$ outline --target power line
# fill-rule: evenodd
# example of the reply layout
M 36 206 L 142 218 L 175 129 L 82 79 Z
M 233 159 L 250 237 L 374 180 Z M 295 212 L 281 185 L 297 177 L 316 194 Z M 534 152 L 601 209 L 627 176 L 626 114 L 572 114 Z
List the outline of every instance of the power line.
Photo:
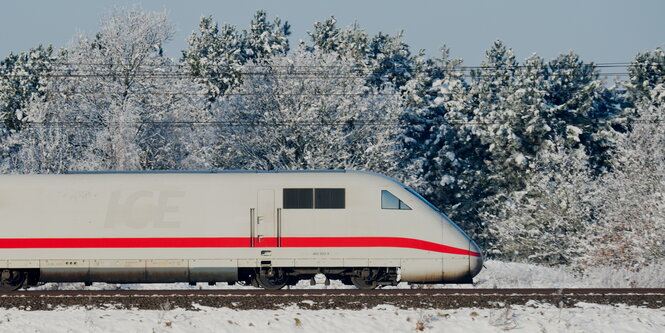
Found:
M 371 119 L 367 120 L 340 120 L 324 122 L 320 121 L 251 121 L 118 121 L 114 122 L 70 121 L 26 122 L 24 128 L 73 128 L 77 129 L 84 128 L 129 127 L 151 126 L 158 127 L 193 127 L 197 126 L 210 127 L 291 127 L 295 126 L 300 127 L 322 127 L 355 126 L 400 126 L 407 125 L 406 121 L 398 119 Z M 511 125 L 506 122 L 488 122 L 447 120 L 442 122 L 443 123 L 454 125 Z M 658 118 L 654 119 L 631 119 L 630 123 L 664 123 L 665 119 Z M 617 123 L 614 121 L 596 121 L 597 124 L 612 124 Z
M 107 96 L 128 94 L 129 95 L 156 95 L 179 96 L 206 96 L 209 94 L 205 92 L 188 92 L 166 91 L 132 91 L 128 92 L 118 91 L 57 91 L 48 91 L 52 93 L 71 96 L 82 95 L 98 95 Z M 364 97 L 369 96 L 400 96 L 400 92 L 388 93 L 337 93 L 315 92 L 290 93 L 268 92 L 269 93 L 247 92 L 243 93 L 239 92 L 231 92 L 227 93 L 224 93 L 223 96 L 302 96 L 360 96 Z
M 188 64 L 141 64 L 133 67 L 127 72 L 121 72 L 125 66 L 121 64 L 103 63 L 67 63 L 61 62 L 54 65 L 66 66 L 63 68 L 51 68 L 42 74 L 21 74 L 1 73 L 0 77 L 11 77 L 15 78 L 36 76 L 43 77 L 62 77 L 69 78 L 78 77 L 82 78 L 93 77 L 114 77 L 130 75 L 134 78 L 180 78 L 201 77 L 189 73 Z M 352 65 L 240 65 L 236 66 L 220 66 L 235 70 L 237 74 L 248 76 L 293 76 L 319 78 L 323 76 L 330 78 L 350 78 L 363 77 L 367 79 L 384 77 L 384 74 L 373 74 L 378 68 L 359 68 Z M 476 70 L 491 71 L 505 71 L 526 68 L 533 68 L 533 66 L 523 65 L 489 66 L 458 66 L 451 68 L 435 68 L 439 72 L 460 74 L 466 77 L 481 77 L 485 75 L 491 76 L 495 74 L 478 74 Z M 610 62 L 594 64 L 583 64 L 579 66 L 551 66 L 545 65 L 542 69 L 549 70 L 549 74 L 562 70 L 570 69 L 574 70 L 586 67 L 597 68 L 623 68 L 628 69 L 633 67 L 656 66 L 663 66 L 663 63 L 645 63 Z M 301 71 L 293 70 L 265 71 L 273 68 L 284 69 L 292 69 L 313 68 L 326 69 L 343 68 L 347 74 L 356 74 L 353 76 L 336 74 L 329 71 Z M 144 67 L 163 68 L 180 68 L 188 71 L 184 73 L 160 73 L 154 70 L 139 70 Z M 631 75 L 627 72 L 596 72 L 595 75 L 606 76 L 620 76 Z M 119 73 L 99 73 L 99 69 L 106 69 L 113 66 L 118 67 Z M 252 68 L 264 69 L 264 71 L 244 71 L 241 69 L 250 69 Z

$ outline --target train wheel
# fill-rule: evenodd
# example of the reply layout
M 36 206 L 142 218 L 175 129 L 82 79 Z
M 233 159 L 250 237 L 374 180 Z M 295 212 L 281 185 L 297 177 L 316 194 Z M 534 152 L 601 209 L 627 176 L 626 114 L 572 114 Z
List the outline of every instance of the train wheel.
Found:
M 26 275 L 22 272 L 14 270 L 3 270 L 0 275 L 0 291 L 3 292 L 15 291 L 22 287 L 26 279 Z
M 370 290 L 375 289 L 378 285 L 377 281 L 376 281 L 370 277 L 364 278 L 360 276 L 351 276 L 351 281 L 354 286 L 359 289 L 364 290 Z
M 267 290 L 277 290 L 281 289 L 289 282 L 289 278 L 286 274 L 283 269 L 272 269 L 267 270 L 259 270 L 255 276 L 255 280 L 258 285 L 263 288 Z

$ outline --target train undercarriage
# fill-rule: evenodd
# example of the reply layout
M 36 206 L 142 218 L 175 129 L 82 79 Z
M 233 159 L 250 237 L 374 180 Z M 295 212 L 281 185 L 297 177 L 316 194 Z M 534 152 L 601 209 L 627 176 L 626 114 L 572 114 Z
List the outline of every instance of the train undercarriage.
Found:
M 351 285 L 364 290 L 374 289 L 381 286 L 398 285 L 398 267 L 375 267 L 353 268 L 344 267 L 334 268 L 309 268 L 260 267 L 262 268 L 238 268 L 238 282 L 269 290 L 278 290 L 286 286 L 296 285 L 300 280 L 309 280 L 314 282 L 314 277 L 318 274 L 326 275 L 326 285 L 331 280 L 339 280 L 346 285 Z M 5 269 L 0 272 L 0 292 L 7 292 L 26 288 L 37 285 L 41 282 L 50 282 L 48 281 L 40 281 L 40 269 Z M 58 282 L 84 282 L 87 286 L 94 282 L 127 283 L 148 283 L 185 282 L 196 283 L 191 281 L 153 280 L 138 281 L 134 279 L 125 281 L 120 280 L 106 281 L 102 280 L 98 281 L 80 281 L 76 280 L 66 281 L 61 280 Z M 209 283 L 224 282 L 233 283 L 237 281 L 208 281 Z
M 313 282 L 314 276 L 318 274 L 324 274 L 326 277 L 326 284 L 329 284 L 329 280 L 339 280 L 346 285 L 353 285 L 359 289 L 367 290 L 376 288 L 380 286 L 393 285 L 397 285 L 398 281 L 398 268 L 390 267 L 341 268 L 288 268 L 264 267 L 255 269 L 241 269 L 240 276 L 244 282 L 254 286 L 270 290 L 277 290 L 289 285 L 295 285 L 301 280 L 309 280 Z

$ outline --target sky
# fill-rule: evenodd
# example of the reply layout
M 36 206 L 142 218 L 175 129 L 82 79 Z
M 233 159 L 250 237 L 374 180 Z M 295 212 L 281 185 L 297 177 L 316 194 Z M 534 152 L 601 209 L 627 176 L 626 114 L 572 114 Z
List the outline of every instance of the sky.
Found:
M 659 0 L 552 0 L 548 1 L 528 0 L 458 0 L 454 1 L 382 0 L 377 1 L 347 0 L 326 1 L 302 0 L 265 1 L 257 0 L 201 0 L 179 1 L 175 0 L 111 1 L 76 0 L 46 1 L 29 0 L 17 1 L 4 1 L 0 7 L 0 58 L 26 50 L 41 43 L 63 48 L 80 33 L 94 35 L 102 19 L 112 7 L 137 5 L 145 10 L 166 11 L 177 32 L 172 41 L 165 46 L 166 55 L 180 57 L 182 49 L 186 48 L 186 38 L 197 28 L 200 17 L 210 15 L 218 22 L 235 24 L 242 29 L 247 28 L 254 12 L 259 9 L 266 9 L 271 19 L 278 16 L 292 25 L 291 45 L 297 45 L 299 40 L 309 40 L 307 32 L 312 31 L 313 23 L 335 15 L 341 28 L 356 22 L 371 34 L 379 32 L 394 34 L 403 30 L 405 40 L 413 50 L 425 49 L 427 56 L 437 56 L 442 45 L 448 45 L 453 57 L 462 58 L 465 65 L 478 65 L 483 59 L 485 50 L 498 38 L 513 49 L 520 60 L 534 53 L 549 59 L 571 50 L 581 55 L 584 60 L 599 62 L 629 62 L 636 53 L 665 46 L 665 1 Z

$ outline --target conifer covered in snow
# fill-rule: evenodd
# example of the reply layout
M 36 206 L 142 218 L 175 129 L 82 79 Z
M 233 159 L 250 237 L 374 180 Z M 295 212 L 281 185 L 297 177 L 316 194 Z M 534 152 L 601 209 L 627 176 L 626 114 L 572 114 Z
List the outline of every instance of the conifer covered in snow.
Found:
M 308 33 L 311 39 L 313 46 L 308 48 L 310 51 L 316 49 L 326 52 L 334 52 L 342 56 L 353 59 L 359 60 L 365 58 L 368 51 L 369 37 L 365 30 L 360 29 L 359 25 L 355 23 L 345 29 L 341 29 L 336 26 L 337 21 L 333 16 L 322 22 L 315 22 L 313 31 Z
M 567 136 L 571 145 L 584 147 L 590 159 L 591 167 L 597 171 L 604 170 L 611 166 L 611 157 L 617 136 L 617 130 L 622 130 L 621 124 L 617 119 L 621 113 L 615 91 L 607 87 L 606 82 L 600 79 L 599 72 L 594 63 L 585 63 L 576 54 L 569 52 L 559 56 L 548 63 L 548 89 L 545 99 L 551 108 L 551 126 L 558 136 Z
M 402 32 L 392 36 L 380 32 L 374 36 L 369 36 L 367 32 L 359 28 L 357 23 L 343 29 L 336 27 L 336 19 L 332 17 L 322 22 L 317 22 L 314 26 L 314 31 L 309 33 L 313 46 L 307 49 L 317 49 L 327 52 L 334 52 L 354 63 L 354 69 L 366 76 L 367 84 L 371 86 L 380 87 L 386 84 L 399 89 L 403 86 L 414 76 L 415 64 L 417 57 L 412 54 L 409 47 L 402 39 Z
M 289 44 L 288 37 L 290 34 L 290 26 L 288 22 L 283 22 L 278 17 L 272 22 L 268 22 L 266 10 L 258 10 L 251 21 L 249 30 L 244 31 L 243 34 L 246 41 L 245 47 L 243 51 L 245 55 L 245 60 L 255 60 L 276 55 L 285 55 L 289 50 Z
M 243 52 L 245 42 L 235 26 L 226 24 L 220 29 L 217 23 L 213 21 L 212 16 L 200 18 L 199 31 L 192 34 L 188 40 L 189 48 L 183 52 L 183 61 L 189 68 L 196 80 L 206 85 L 209 99 L 213 101 L 227 90 L 240 84 L 241 80 L 240 66 L 246 61 Z
M 665 83 L 665 51 L 660 48 L 655 49 L 657 50 L 638 53 L 633 61 L 627 68 L 630 75 L 629 80 L 625 85 L 629 93 L 631 101 L 637 104 L 645 100 L 653 100 L 654 96 L 653 91 L 659 85 Z M 656 97 L 656 102 L 658 102 Z
M 44 93 L 43 89 L 46 81 L 46 77 L 52 69 L 53 64 L 56 60 L 51 46 L 45 47 L 40 45 L 30 50 L 17 54 L 11 54 L 0 62 L 0 121 L 7 130 L 20 130 L 25 120 L 18 111 L 26 106 L 32 99 L 43 97 Z
M 238 31 L 235 25 L 226 24 L 221 27 L 213 20 L 212 16 L 202 17 L 199 24 L 199 32 L 193 32 L 188 41 L 188 49 L 183 51 L 183 61 L 189 68 L 191 73 L 197 81 L 206 85 L 208 97 L 212 102 L 229 89 L 238 86 L 242 80 L 240 66 L 248 62 L 275 55 L 285 55 L 289 50 L 290 25 L 286 22 L 282 23 L 278 17 L 272 22 L 268 22 L 266 11 L 260 10 L 255 13 L 248 30 Z
M 461 67 L 462 59 L 450 59 L 448 48 L 442 47 L 440 58 L 428 59 L 418 58 L 415 66 L 414 77 L 401 88 L 406 106 L 402 136 L 405 151 L 402 163 L 405 170 L 404 181 L 416 189 L 458 222 L 466 224 L 465 214 L 469 204 L 469 183 L 474 177 L 468 173 L 476 169 L 469 164 L 474 162 L 467 158 L 471 155 L 466 151 L 473 148 L 467 140 L 470 134 L 464 126 L 469 106 L 467 97 L 468 87 L 463 78 L 464 74 Z
M 546 89 L 543 63 L 540 58 L 534 57 L 528 58 L 523 67 L 519 66 L 512 51 L 498 40 L 486 53 L 487 60 L 482 63 L 480 69 L 472 72 L 471 92 L 473 115 L 469 123 L 473 133 L 486 148 L 485 164 L 487 168 L 486 185 L 490 193 L 509 192 L 523 188 L 523 174 L 528 168 L 530 162 L 551 129 L 544 120 L 544 114 L 547 110 L 543 98 Z

